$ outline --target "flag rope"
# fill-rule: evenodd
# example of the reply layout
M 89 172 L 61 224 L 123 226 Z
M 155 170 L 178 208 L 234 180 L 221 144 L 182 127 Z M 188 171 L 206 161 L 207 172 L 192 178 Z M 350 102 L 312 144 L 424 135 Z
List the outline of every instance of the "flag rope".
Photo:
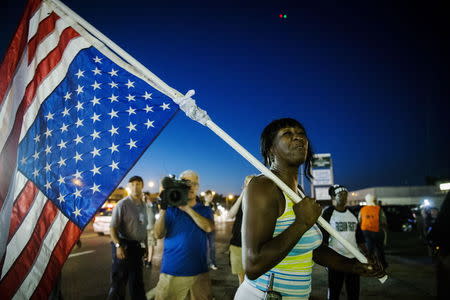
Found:
M 86 21 L 59 0 L 43 0 L 47 3 L 63 18 L 68 19 L 71 25 L 85 38 L 116 63 L 131 73 L 147 82 L 155 88 L 170 97 L 174 102 L 178 104 L 188 117 L 206 126 L 221 138 L 262 173 L 273 181 L 296 203 L 300 202 L 306 195 L 300 190 L 300 196 L 292 190 L 281 180 L 257 159 L 230 136 L 211 120 L 206 111 L 202 110 L 196 106 L 195 101 L 191 98 L 195 93 L 192 89 L 184 95 L 169 86 L 124 50 Z M 367 258 L 355 247 L 346 240 L 320 216 L 316 222 L 323 227 L 329 234 L 335 238 L 362 263 L 368 263 Z M 379 279 L 382 284 L 387 280 L 387 274 Z

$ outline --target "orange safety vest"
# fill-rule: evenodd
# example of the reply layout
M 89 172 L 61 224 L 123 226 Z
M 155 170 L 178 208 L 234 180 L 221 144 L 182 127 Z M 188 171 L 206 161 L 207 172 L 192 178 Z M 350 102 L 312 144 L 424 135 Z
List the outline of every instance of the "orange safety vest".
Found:
M 361 230 L 363 230 L 375 232 L 379 232 L 380 224 L 380 207 L 378 206 L 365 206 L 363 207 L 362 207 L 360 212 L 361 220 Z

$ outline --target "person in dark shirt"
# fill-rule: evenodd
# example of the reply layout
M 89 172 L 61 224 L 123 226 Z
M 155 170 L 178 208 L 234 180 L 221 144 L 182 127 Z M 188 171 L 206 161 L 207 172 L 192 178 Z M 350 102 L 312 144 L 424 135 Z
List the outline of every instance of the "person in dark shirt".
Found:
M 242 214 L 242 199 L 244 190 L 239 197 L 233 205 L 228 213 L 228 217 L 231 218 L 235 217 L 235 221 L 233 225 L 232 232 L 232 236 L 230 242 L 230 256 L 231 268 L 232 274 L 238 275 L 239 283 L 240 285 L 244 279 L 244 271 L 242 263 L 242 241 L 241 236 Z M 254 176 L 255 175 L 250 175 L 245 177 L 243 191 L 247 185 Z
M 437 292 L 438 299 L 448 299 L 448 285 L 450 282 L 450 214 L 450 192 L 448 192 L 442 205 L 436 221 L 433 225 L 427 238 L 432 244 L 436 250 L 436 270 Z

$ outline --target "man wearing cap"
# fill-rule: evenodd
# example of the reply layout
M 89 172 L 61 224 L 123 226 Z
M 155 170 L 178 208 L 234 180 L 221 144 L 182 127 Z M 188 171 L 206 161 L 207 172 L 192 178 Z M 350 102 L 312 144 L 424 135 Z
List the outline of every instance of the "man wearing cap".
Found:
M 380 261 L 384 268 L 388 267 L 385 259 L 384 250 L 384 243 L 385 231 L 387 227 L 386 217 L 381 207 L 376 204 L 375 196 L 371 194 L 367 194 L 365 198 L 367 205 L 361 208 L 358 218 L 368 252 L 370 256 L 374 257 Z
M 349 210 L 346 207 L 348 193 L 346 187 L 339 185 L 334 185 L 329 188 L 329 193 L 334 203 L 323 211 L 322 216 L 335 229 L 351 244 L 356 248 L 359 246 L 362 251 L 365 252 L 364 241 L 361 231 L 358 227 L 358 221 L 355 215 Z M 328 292 L 327 299 L 332 300 L 338 300 L 342 287 L 345 281 L 347 296 L 347 300 L 359 299 L 360 281 L 359 275 L 348 272 L 341 272 L 328 267 Z M 323 243 L 338 253 L 348 258 L 354 258 L 354 255 L 345 248 L 338 240 L 333 237 L 326 231 L 322 229 L 323 237 Z

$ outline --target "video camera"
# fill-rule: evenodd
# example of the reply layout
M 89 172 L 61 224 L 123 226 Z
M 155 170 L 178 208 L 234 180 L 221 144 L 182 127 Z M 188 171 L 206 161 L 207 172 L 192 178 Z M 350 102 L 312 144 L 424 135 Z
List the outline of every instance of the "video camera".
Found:
M 173 176 L 168 176 L 163 178 L 161 183 L 163 190 L 160 195 L 161 201 L 162 203 L 166 203 L 169 206 L 179 206 L 186 205 L 188 201 L 188 194 L 190 187 L 184 179 L 178 180 Z

